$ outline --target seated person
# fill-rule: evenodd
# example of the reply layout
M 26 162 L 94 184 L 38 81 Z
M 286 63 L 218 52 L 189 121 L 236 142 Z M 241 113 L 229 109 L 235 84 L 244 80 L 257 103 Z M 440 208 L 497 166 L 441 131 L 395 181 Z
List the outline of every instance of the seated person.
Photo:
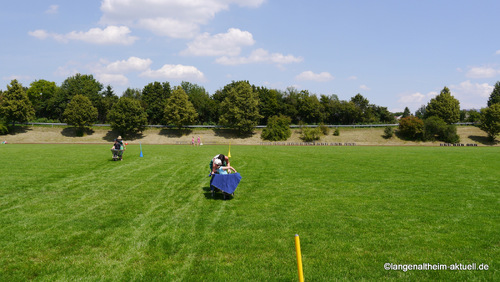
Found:
M 115 150 L 119 150 L 121 149 L 121 145 L 118 141 L 118 139 L 117 141 L 115 138 L 114 143 L 111 149 Z
M 121 136 L 117 136 L 119 137 L 115 140 L 120 144 L 120 149 L 123 150 L 125 150 L 125 147 Z
M 114 140 L 114 143 L 111 149 L 113 152 L 113 157 L 118 159 L 121 160 L 123 159 L 123 152 L 125 149 L 121 136 L 118 137 L 118 138 Z

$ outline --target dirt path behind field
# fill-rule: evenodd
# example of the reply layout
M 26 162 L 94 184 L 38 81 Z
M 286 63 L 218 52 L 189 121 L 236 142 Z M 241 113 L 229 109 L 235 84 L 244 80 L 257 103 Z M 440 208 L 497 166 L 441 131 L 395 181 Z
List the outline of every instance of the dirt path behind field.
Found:
M 269 143 L 260 138 L 261 129 L 256 130 L 251 136 L 240 136 L 230 130 L 210 129 L 177 130 L 173 129 L 153 129 L 146 130 L 142 135 L 123 139 L 130 144 L 170 144 L 190 144 L 193 135 L 196 140 L 199 135 L 203 144 L 215 144 L 254 145 L 259 145 Z M 16 134 L 0 135 L 0 140 L 10 143 L 58 143 L 65 144 L 78 143 L 101 144 L 111 143 L 119 134 L 110 130 L 97 127 L 82 137 L 77 137 L 74 128 L 68 128 L 36 126 L 16 127 Z M 328 135 L 323 137 L 317 142 L 326 143 L 354 143 L 358 145 L 391 146 L 439 146 L 441 142 L 419 142 L 405 141 L 395 137 L 388 139 L 383 138 L 384 128 L 340 128 L 340 136 L 333 136 L 333 129 Z M 492 146 L 493 144 L 487 141 L 487 134 L 476 127 L 470 126 L 461 126 L 456 129 L 462 144 L 476 144 L 480 146 Z M 300 129 L 292 129 L 292 136 L 284 143 L 299 143 L 303 142 L 300 138 Z M 500 146 L 498 142 L 493 146 Z

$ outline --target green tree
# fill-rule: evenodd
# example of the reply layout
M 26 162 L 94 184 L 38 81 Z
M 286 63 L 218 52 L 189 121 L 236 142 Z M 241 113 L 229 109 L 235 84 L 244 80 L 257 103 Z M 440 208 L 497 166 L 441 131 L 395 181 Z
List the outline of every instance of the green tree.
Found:
M 449 143 L 457 143 L 461 140 L 457 134 L 456 126 L 452 125 L 446 124 L 446 122 L 440 118 L 436 116 L 432 116 L 425 120 L 424 121 L 424 139 L 427 141 L 433 141 L 437 140 L 442 141 Z
M 394 116 L 386 107 L 376 106 L 375 105 L 374 111 L 375 109 L 375 113 L 379 122 L 386 123 L 396 123 L 395 117 Z
M 87 97 L 91 102 L 93 106 L 99 110 L 102 98 L 101 92 L 104 86 L 94 78 L 93 75 L 83 75 L 79 73 L 71 77 L 67 78 L 57 90 L 54 96 L 52 101 L 52 105 L 54 112 L 54 118 L 61 119 L 64 112 L 68 103 L 72 100 L 74 96 L 78 95 L 82 95 Z
M 98 119 L 100 122 L 105 123 L 107 122 L 107 115 L 108 113 L 116 102 L 117 102 L 119 98 L 114 92 L 111 86 L 107 85 L 105 90 L 102 93 L 102 98 L 98 103 L 97 109 L 99 114 Z
M 136 134 L 140 132 L 144 131 L 147 124 L 147 114 L 139 101 L 136 99 L 128 97 L 121 97 L 116 104 L 114 104 L 112 108 L 109 112 L 107 117 L 110 122 L 111 126 L 113 130 L 117 130 L 121 135 Z
M 178 129 L 182 128 L 182 126 L 192 124 L 195 122 L 198 117 L 198 115 L 193 105 L 189 100 L 188 96 L 185 92 L 181 86 L 175 87 L 170 96 L 167 100 L 164 111 L 165 120 L 165 124 L 174 124 Z
M 288 87 L 284 93 L 283 96 L 283 113 L 287 116 L 291 118 L 292 125 L 293 124 L 297 124 L 300 122 L 300 118 L 298 110 L 299 108 L 299 91 L 292 87 Z
M 351 124 L 355 124 L 360 118 L 360 112 L 358 107 L 352 102 L 348 102 L 344 100 L 340 101 L 339 106 L 334 114 L 335 114 L 340 124 L 344 124 L 346 125 Z
M 66 108 L 63 114 L 63 120 L 67 123 L 76 127 L 78 135 L 83 134 L 84 129 L 87 127 L 91 127 L 98 118 L 98 112 L 97 108 L 93 106 L 89 98 L 83 95 L 75 95 L 69 103 Z
M 393 137 L 394 133 L 394 131 L 393 127 L 389 126 L 386 126 L 384 130 L 384 135 L 382 136 L 386 139 L 389 139 Z
M 299 92 L 297 97 L 298 101 L 298 112 L 299 120 L 306 123 L 311 124 L 316 124 L 320 122 L 321 114 L 320 109 L 321 111 L 321 105 L 316 95 L 311 95 L 307 90 L 303 90 Z
M 139 89 L 128 88 L 123 92 L 122 97 L 126 97 L 131 98 L 138 100 L 142 100 L 142 91 L 143 90 Z
M 188 96 L 189 100 L 192 104 L 196 111 L 198 115 L 199 123 L 204 124 L 211 123 L 216 121 L 216 114 L 215 101 L 211 99 L 209 93 L 202 87 L 198 85 L 187 82 L 182 82 L 181 86 L 185 92 Z
M 318 140 L 320 140 L 322 133 L 320 128 L 318 127 L 313 127 L 315 128 L 309 127 L 302 127 L 301 130 L 301 134 L 300 138 L 304 141 L 306 142 L 310 142 Z
M 432 116 L 437 116 L 444 120 L 448 124 L 455 123 L 459 121 L 460 115 L 460 105 L 459 101 L 452 96 L 449 89 L 446 87 L 444 87 L 440 94 L 431 100 L 426 107 L 425 118 L 428 118 Z
M 408 107 L 405 107 L 402 117 L 402 118 L 407 117 L 411 115 L 410 111 Z
M 480 123 L 479 125 L 480 129 L 486 132 L 490 141 L 494 141 L 496 137 L 500 134 L 500 103 L 495 103 L 490 106 L 481 110 Z
M 488 107 L 489 107 L 494 104 L 499 103 L 500 103 L 500 81 L 499 81 L 495 84 L 494 89 L 491 94 L 487 103 Z
M 232 81 L 232 82 L 226 85 L 221 89 L 217 90 L 211 97 L 214 102 L 213 106 L 216 108 L 215 113 L 217 118 L 217 122 L 221 123 L 219 122 L 220 118 L 223 113 L 223 110 L 221 106 L 222 104 L 228 96 L 230 91 L 233 91 L 241 82 L 245 82 L 250 85 L 249 81 Z M 253 91 L 253 86 L 252 89 Z
M 291 135 L 291 131 L 289 127 L 291 120 L 289 117 L 281 115 L 279 116 L 276 115 L 269 118 L 266 128 L 263 129 L 261 136 L 262 139 L 272 141 L 283 141 L 288 139 Z
M 142 92 L 142 100 L 144 103 L 149 122 L 151 124 L 161 124 L 164 119 L 164 111 L 167 99 L 170 96 L 171 92 L 170 84 L 167 82 L 161 83 L 159 82 L 149 83 L 149 84 L 145 86 Z
M 259 97 L 259 112 L 263 117 L 260 122 L 262 124 L 268 124 L 269 118 L 278 114 L 281 112 L 280 102 L 280 98 L 281 93 L 274 89 L 270 89 L 263 87 L 256 87 L 256 91 Z
M 399 122 L 398 132 L 401 137 L 411 140 L 418 140 L 422 138 L 423 137 L 424 127 L 424 122 L 419 118 L 414 116 L 410 116 L 405 118 L 401 118 Z
M 426 114 L 426 105 L 421 105 L 421 107 L 415 112 L 415 116 L 421 119 L 424 119 L 424 117 Z
M 259 100 L 257 95 L 253 90 L 250 84 L 245 81 L 240 81 L 235 83 L 235 86 L 228 91 L 227 96 L 221 104 L 222 113 L 219 121 L 221 125 L 236 129 L 241 133 L 251 133 L 258 122 L 262 117 L 259 113 Z
M 480 111 L 473 109 L 468 111 L 466 121 L 469 122 L 479 122 L 480 120 Z
M 464 110 L 460 110 L 460 116 L 459 121 L 461 122 L 465 122 L 466 120 L 466 119 L 468 112 L 467 110 L 463 109 Z
M 432 116 L 425 120 L 424 121 L 424 139 L 427 141 L 431 141 L 440 140 L 440 138 L 446 130 L 447 126 L 446 122 L 442 119 L 436 116 Z
M 0 135 L 3 135 L 8 133 L 9 132 L 8 128 L 6 124 L 2 118 L 0 118 Z
M 370 123 L 375 122 L 374 112 L 373 107 L 374 105 L 369 105 L 369 100 L 358 93 L 358 94 L 351 98 L 350 102 L 354 104 L 357 109 L 358 115 L 357 119 L 353 122 L 358 123 Z
M 16 80 L 12 80 L 10 85 L 7 85 L 7 91 L 3 92 L 2 98 L 0 104 L 0 116 L 3 116 L 7 123 L 12 123 L 13 127 L 17 121 L 21 123 L 29 121 L 30 119 L 34 117 L 35 111 L 24 89 L 20 83 Z
M 339 101 L 338 96 L 334 94 L 329 96 L 325 95 L 320 95 L 321 113 L 321 120 L 327 124 L 334 124 L 339 122 L 337 120 L 336 122 L 335 113 L 335 109 L 339 107 Z
M 26 92 L 35 110 L 35 116 L 38 118 L 46 118 L 50 119 L 53 115 L 53 107 L 52 102 L 58 88 L 55 82 L 51 82 L 46 80 L 36 80 L 30 84 L 30 86 Z

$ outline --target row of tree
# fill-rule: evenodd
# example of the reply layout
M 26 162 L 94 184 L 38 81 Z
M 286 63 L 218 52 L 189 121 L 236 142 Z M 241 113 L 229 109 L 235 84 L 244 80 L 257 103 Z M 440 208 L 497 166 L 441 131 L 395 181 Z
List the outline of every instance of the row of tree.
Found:
M 337 95 L 319 95 L 311 94 L 306 90 L 299 91 L 294 88 L 289 88 L 284 91 L 251 85 L 248 81 L 234 81 L 220 89 L 211 95 L 201 86 L 187 82 L 172 88 L 168 82 L 151 82 L 142 89 L 127 89 L 119 98 L 110 86 L 105 87 L 91 75 L 78 74 L 68 78 L 58 87 L 55 82 L 40 80 L 32 82 L 29 87 L 24 87 L 16 80 L 12 80 L 6 91 L 0 91 L 0 118 L 9 123 L 32 121 L 61 121 L 80 127 L 89 126 L 95 123 L 109 123 L 115 128 L 124 133 L 142 131 L 147 124 L 173 125 L 180 128 L 185 125 L 204 124 L 216 124 L 236 129 L 242 133 L 251 132 L 257 124 L 265 125 L 271 117 L 281 115 L 289 118 L 292 124 L 337 124 L 396 123 L 395 115 L 410 116 L 408 108 L 402 113 L 390 113 L 387 108 L 372 104 L 359 93 L 348 101 L 339 100 Z M 479 119 L 479 111 L 460 111 L 459 103 L 445 87 L 441 94 L 417 111 L 415 115 L 423 119 L 432 116 L 438 115 L 447 123 L 469 120 L 475 121 Z M 499 99 L 500 83 L 497 83 L 488 104 L 493 103 Z
M 448 88 L 444 87 L 440 94 L 431 100 L 427 105 L 423 106 L 417 111 L 415 116 L 411 115 L 405 113 L 399 123 L 399 133 L 401 137 L 408 139 L 429 141 L 438 140 L 451 143 L 455 143 L 459 142 L 459 137 L 456 132 L 456 128 L 453 124 L 461 120 L 464 116 L 464 112 L 460 110 L 459 101 L 452 96 Z M 467 112 L 469 121 L 478 121 L 479 127 L 488 134 L 490 141 L 493 141 L 500 132 L 500 82 L 497 82 L 493 91 L 488 101 L 488 107 L 484 108 L 479 112 L 475 111 Z

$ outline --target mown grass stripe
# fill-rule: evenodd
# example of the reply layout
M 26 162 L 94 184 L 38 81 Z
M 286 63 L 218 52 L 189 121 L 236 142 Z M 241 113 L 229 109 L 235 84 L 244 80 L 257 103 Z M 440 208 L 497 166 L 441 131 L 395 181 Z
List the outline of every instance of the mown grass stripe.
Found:
M 499 194 L 500 180 L 498 148 L 346 147 L 231 146 L 231 163 L 244 177 L 234 197 L 227 201 L 212 198 L 209 190 L 208 163 L 215 154 L 227 152 L 227 146 L 143 146 L 145 157 L 140 159 L 138 146 L 128 146 L 123 162 L 112 162 L 108 145 L 9 145 L 1 148 L 0 155 L 0 206 L 0 280 L 183 280 L 193 281 L 248 280 L 271 281 L 296 279 L 293 234 L 300 233 L 305 276 L 307 280 L 328 281 L 337 279 L 362 280 L 494 280 L 497 276 L 500 233 Z M 401 272 L 383 270 L 384 262 L 401 263 L 488 263 L 491 271 L 423 271 Z

